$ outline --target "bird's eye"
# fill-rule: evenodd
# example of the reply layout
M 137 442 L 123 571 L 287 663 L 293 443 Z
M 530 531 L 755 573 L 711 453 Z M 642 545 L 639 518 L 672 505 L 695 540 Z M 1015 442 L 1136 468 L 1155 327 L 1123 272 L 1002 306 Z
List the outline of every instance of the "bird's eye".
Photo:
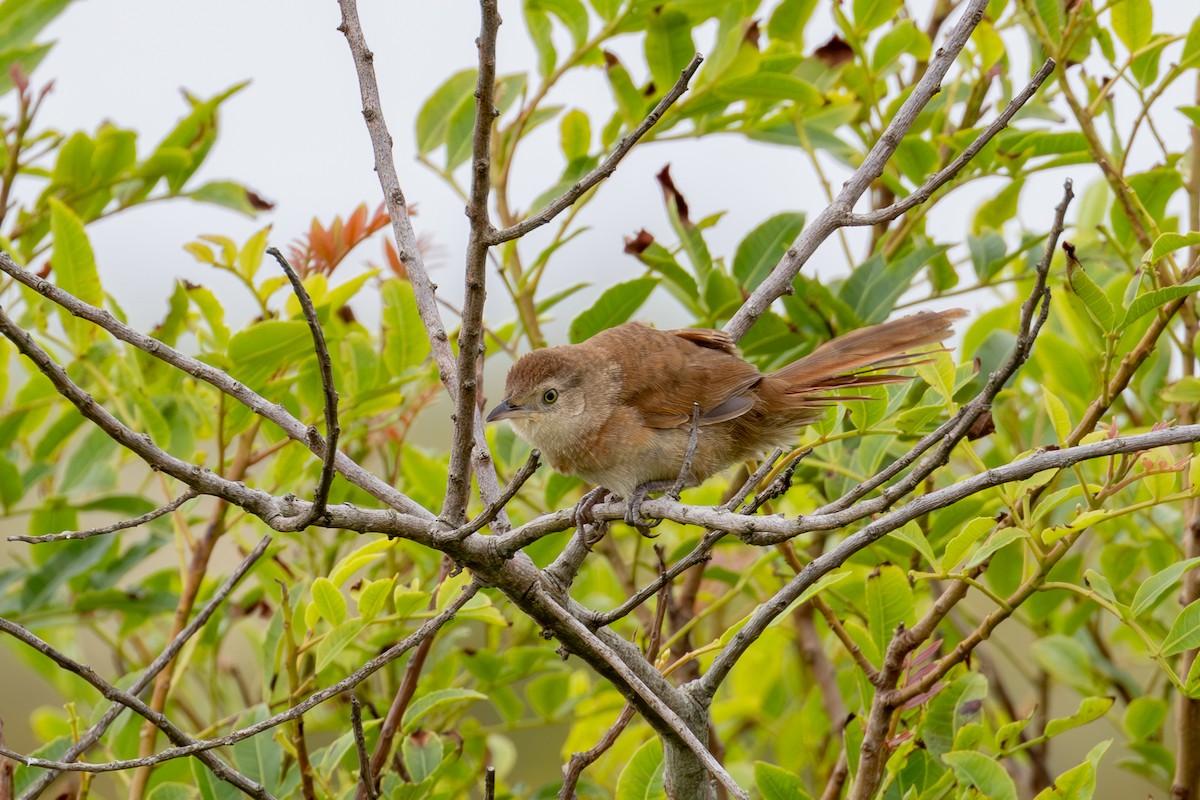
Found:
M 553 404 L 558 398 L 558 393 L 556 389 L 552 388 L 546 390 L 543 395 L 543 402 L 547 404 Z

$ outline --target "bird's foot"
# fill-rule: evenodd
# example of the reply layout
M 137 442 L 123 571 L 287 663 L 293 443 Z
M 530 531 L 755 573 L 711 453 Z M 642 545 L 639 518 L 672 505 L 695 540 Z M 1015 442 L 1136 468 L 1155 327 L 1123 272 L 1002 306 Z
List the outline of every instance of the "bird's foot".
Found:
M 597 538 L 602 536 L 607 527 L 607 522 L 596 521 L 592 515 L 593 507 L 610 496 L 609 490 L 603 487 L 596 487 L 585 494 L 576 505 L 573 511 L 573 518 L 576 529 L 582 531 L 587 525 L 597 530 Z
M 648 520 L 641 515 L 641 506 L 650 493 L 664 490 L 673 487 L 675 482 L 670 480 L 649 481 L 637 487 L 633 493 L 626 501 L 625 523 L 630 526 L 636 528 L 643 537 L 654 538 L 649 532 L 652 528 L 661 524 L 661 519 Z

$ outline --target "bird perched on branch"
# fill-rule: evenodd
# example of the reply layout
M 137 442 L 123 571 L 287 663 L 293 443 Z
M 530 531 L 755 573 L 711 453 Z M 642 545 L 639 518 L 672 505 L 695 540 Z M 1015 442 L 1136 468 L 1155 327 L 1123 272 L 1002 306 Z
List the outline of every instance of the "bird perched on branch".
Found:
M 958 310 L 924 312 L 854 331 L 827 342 L 808 355 L 768 375 L 742 359 L 733 340 L 721 331 L 698 329 L 661 330 L 631 322 L 599 333 L 581 344 L 545 348 L 525 355 L 508 371 L 504 400 L 488 413 L 487 422 L 508 419 L 518 435 L 540 451 L 554 469 L 615 492 L 630 501 L 626 521 L 637 525 L 637 509 L 648 492 L 664 490 L 681 480 L 683 486 L 697 485 L 720 470 L 778 447 L 792 447 L 798 429 L 819 419 L 828 403 L 863 398 L 839 395 L 835 391 L 907 381 L 910 377 L 886 371 L 918 362 L 923 357 L 912 350 L 941 342 L 952 333 L 952 323 L 966 314 Z M 693 434 L 696 442 L 688 470 L 683 470 Z

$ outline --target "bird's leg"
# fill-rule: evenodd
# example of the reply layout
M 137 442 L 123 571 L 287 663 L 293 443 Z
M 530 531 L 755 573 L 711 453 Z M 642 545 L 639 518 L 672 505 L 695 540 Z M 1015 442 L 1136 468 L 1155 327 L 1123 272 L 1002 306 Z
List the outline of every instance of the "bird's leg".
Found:
M 585 526 L 591 525 L 599 528 L 599 534 L 602 535 L 607 523 L 599 522 L 592 517 L 592 508 L 611 494 L 605 487 L 596 487 L 585 494 L 573 509 L 573 518 L 576 529 L 582 531 Z
M 637 487 L 633 493 L 626 501 L 626 511 L 624 520 L 626 524 L 637 529 L 643 536 L 649 537 L 649 530 L 661 523 L 661 519 L 651 521 L 644 518 L 640 512 L 641 506 L 650 493 L 661 491 L 672 488 L 676 482 L 672 480 L 659 480 L 648 482 Z

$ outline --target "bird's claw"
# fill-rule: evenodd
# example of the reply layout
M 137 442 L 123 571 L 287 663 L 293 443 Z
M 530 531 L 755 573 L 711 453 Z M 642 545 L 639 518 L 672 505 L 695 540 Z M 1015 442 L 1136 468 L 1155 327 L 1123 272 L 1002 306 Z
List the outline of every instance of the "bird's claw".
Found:
M 648 532 L 662 523 L 662 519 L 646 519 L 641 514 L 641 506 L 651 492 L 657 491 L 673 486 L 673 481 L 651 481 L 636 488 L 634 492 L 627 500 L 624 520 L 626 524 L 638 530 L 641 535 L 647 538 L 656 538 Z
M 608 523 L 595 520 L 592 514 L 592 510 L 595 505 L 606 499 L 611 494 L 605 487 L 596 487 L 585 494 L 576 505 L 573 511 L 573 519 L 576 529 L 582 531 L 586 525 L 597 529 L 601 536 Z

